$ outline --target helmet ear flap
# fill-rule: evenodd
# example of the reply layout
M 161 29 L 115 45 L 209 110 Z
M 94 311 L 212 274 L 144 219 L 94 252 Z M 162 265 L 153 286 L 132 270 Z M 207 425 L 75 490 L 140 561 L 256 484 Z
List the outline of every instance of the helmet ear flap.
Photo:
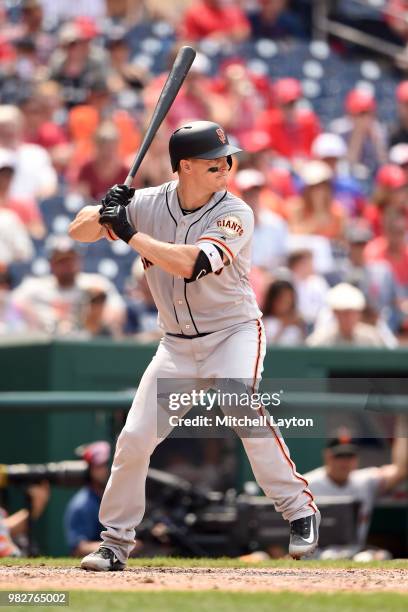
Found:
M 230 155 L 227 156 L 227 161 L 229 168 L 230 171 L 232 167 L 232 156 Z

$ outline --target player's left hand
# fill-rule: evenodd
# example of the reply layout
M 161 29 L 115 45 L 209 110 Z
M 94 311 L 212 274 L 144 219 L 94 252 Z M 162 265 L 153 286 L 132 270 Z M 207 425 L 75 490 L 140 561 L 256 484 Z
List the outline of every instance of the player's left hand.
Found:
M 123 205 L 113 205 L 107 206 L 100 212 L 99 224 L 109 226 L 119 238 L 128 243 L 133 236 L 138 232 L 130 225 L 127 218 L 126 209 Z
M 106 208 L 110 206 L 117 205 L 127 206 L 130 202 L 133 197 L 135 192 L 135 188 L 130 188 L 123 184 L 116 184 L 108 190 L 104 196 L 101 201 L 102 207 L 100 211 L 101 213 Z

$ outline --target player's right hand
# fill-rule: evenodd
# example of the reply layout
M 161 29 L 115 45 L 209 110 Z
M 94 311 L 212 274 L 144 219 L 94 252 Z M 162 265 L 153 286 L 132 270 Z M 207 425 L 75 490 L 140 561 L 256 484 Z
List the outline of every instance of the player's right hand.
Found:
M 123 184 L 115 185 L 107 191 L 104 197 L 101 201 L 102 206 L 100 210 L 101 214 L 107 207 L 119 205 L 123 206 L 127 206 L 133 197 L 135 190 L 134 188 L 129 188 Z
M 127 218 L 126 208 L 121 205 L 110 205 L 101 211 L 99 221 L 100 225 L 105 225 L 112 229 L 115 235 L 119 238 L 128 243 L 137 232 L 130 224 Z

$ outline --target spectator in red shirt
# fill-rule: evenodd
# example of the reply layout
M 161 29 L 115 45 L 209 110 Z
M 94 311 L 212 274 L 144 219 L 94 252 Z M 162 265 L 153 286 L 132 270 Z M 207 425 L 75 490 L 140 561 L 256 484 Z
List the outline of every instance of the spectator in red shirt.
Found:
M 309 158 L 311 154 L 311 147 L 314 140 L 320 132 L 320 124 L 317 115 L 309 109 L 299 108 L 297 103 L 302 97 L 302 87 L 298 80 L 291 78 L 284 78 L 277 81 L 274 88 L 276 101 L 276 107 L 265 111 L 258 116 L 257 125 L 258 129 L 268 131 L 272 147 L 277 153 L 286 158 L 292 159 L 299 158 Z
M 372 176 L 378 169 L 381 164 L 385 164 L 388 159 L 385 128 L 377 116 L 377 104 L 374 95 L 368 90 L 357 88 L 350 91 L 346 97 L 345 102 L 346 115 L 334 120 L 331 124 L 330 130 L 341 136 L 347 143 L 348 148 L 347 159 L 353 174 L 358 178 L 366 179 Z
M 390 209 L 407 210 L 406 204 L 408 193 L 408 183 L 406 174 L 402 168 L 395 164 L 386 164 L 380 168 L 376 176 L 374 193 L 373 194 L 371 204 L 367 205 L 363 213 L 364 218 L 369 222 L 375 235 L 378 236 L 383 233 L 383 227 L 384 217 Z
M 408 227 L 407 216 L 403 210 L 391 210 L 384 216 L 384 235 L 379 236 L 368 243 L 365 249 L 365 257 L 367 261 L 385 261 L 389 263 L 393 271 L 398 284 L 402 287 L 405 296 L 408 296 L 408 244 L 406 238 Z
M 210 38 L 221 41 L 225 39 L 239 42 L 247 39 L 250 33 L 250 25 L 243 11 L 235 2 L 226 6 L 221 0 L 197 0 L 188 8 L 184 16 L 182 27 L 182 37 L 191 41 L 195 41 Z
M 127 176 L 128 169 L 121 160 L 118 151 L 119 135 L 115 125 L 110 122 L 105 122 L 100 125 L 95 135 L 95 154 L 93 158 L 85 164 L 80 171 L 75 188 L 79 192 L 87 199 L 91 199 L 95 201 L 99 201 L 110 187 L 115 184 L 123 183 L 124 178 Z

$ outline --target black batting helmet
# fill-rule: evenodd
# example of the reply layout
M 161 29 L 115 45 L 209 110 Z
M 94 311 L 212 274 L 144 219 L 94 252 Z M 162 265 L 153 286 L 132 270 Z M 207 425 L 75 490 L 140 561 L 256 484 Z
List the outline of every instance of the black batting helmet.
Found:
M 169 150 L 172 168 L 174 173 L 178 169 L 178 165 L 181 159 L 195 158 L 204 159 L 214 159 L 226 156 L 230 156 L 241 151 L 237 146 L 230 145 L 226 134 L 223 129 L 219 124 L 208 121 L 194 121 L 177 129 L 172 135 L 169 142 Z M 231 166 L 233 160 L 229 159 L 229 165 Z

